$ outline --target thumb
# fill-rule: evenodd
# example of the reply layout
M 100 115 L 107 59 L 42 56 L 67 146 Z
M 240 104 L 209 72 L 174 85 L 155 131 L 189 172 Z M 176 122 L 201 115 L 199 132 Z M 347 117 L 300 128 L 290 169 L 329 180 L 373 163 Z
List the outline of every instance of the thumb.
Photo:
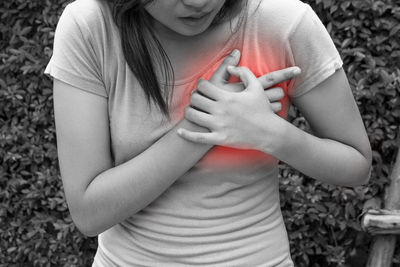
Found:
M 214 73 L 210 79 L 209 81 L 214 84 L 216 85 L 221 84 L 225 84 L 229 81 L 230 74 L 227 70 L 228 65 L 229 66 L 235 66 L 239 63 L 240 59 L 240 52 L 238 49 L 234 49 L 229 56 L 226 57 L 218 68 Z

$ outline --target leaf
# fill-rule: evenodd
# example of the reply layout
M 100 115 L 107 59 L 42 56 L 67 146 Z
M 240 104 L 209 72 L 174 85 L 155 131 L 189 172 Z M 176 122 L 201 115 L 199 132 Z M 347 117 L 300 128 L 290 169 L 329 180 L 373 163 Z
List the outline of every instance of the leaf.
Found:
M 6 252 L 11 253 L 17 250 L 17 247 L 11 247 L 6 250 L 8 251 Z
M 328 210 L 327 210 L 325 206 L 321 205 L 322 204 L 315 203 L 314 206 L 318 211 L 325 213 L 327 213 Z
M 395 36 L 400 30 L 400 24 L 396 25 L 390 30 L 389 36 Z
M 25 35 L 31 31 L 32 27 L 33 26 L 28 26 L 24 28 L 20 31 L 19 35 L 20 34 L 21 35 Z

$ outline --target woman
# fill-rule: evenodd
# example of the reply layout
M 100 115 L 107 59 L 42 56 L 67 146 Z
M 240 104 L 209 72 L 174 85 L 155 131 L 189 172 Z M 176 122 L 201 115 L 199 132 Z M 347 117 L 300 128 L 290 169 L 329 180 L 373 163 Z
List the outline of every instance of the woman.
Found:
M 54 79 L 54 104 L 60 169 L 66 197 L 72 217 L 79 230 L 89 236 L 98 235 L 98 247 L 93 266 L 178 266 L 182 265 L 221 266 L 292 266 L 287 236 L 279 206 L 277 160 L 284 161 L 311 177 L 339 185 L 356 186 L 367 181 L 371 158 L 371 151 L 362 121 L 343 70 L 340 57 L 324 27 L 310 7 L 297 0 L 265 1 L 183 0 L 124 1 L 77 0 L 65 9 L 56 31 L 53 56 L 46 70 Z M 310 123 L 315 135 L 304 132 L 285 121 L 290 102 L 295 104 Z

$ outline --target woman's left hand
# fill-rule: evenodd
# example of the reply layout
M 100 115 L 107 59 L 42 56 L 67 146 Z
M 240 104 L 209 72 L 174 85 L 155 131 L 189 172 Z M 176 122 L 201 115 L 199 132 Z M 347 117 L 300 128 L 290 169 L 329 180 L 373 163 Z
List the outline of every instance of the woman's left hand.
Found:
M 238 148 L 255 149 L 259 149 L 265 139 L 274 132 L 274 118 L 279 117 L 274 113 L 270 101 L 264 97 L 264 89 L 261 84 L 250 70 L 245 67 L 228 67 L 229 74 L 240 77 L 245 87 L 244 91 L 236 92 L 229 92 L 220 88 L 205 80 L 201 80 L 198 84 L 197 90 L 192 94 L 190 106 L 185 109 L 185 118 L 190 121 L 210 130 L 208 133 L 194 132 L 182 128 L 178 130 L 178 134 L 182 137 L 192 142 L 208 144 L 214 144 Z

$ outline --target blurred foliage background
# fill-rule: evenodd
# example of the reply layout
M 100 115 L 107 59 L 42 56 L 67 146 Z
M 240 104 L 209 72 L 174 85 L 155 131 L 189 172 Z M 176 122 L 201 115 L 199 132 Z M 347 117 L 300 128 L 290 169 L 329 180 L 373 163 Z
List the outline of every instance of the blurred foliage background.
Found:
M 90 266 L 97 246 L 96 238 L 85 237 L 76 229 L 70 217 L 63 192 L 58 168 L 52 100 L 52 81 L 42 73 L 52 53 L 54 31 L 59 17 L 67 1 L 33 0 L 9 0 L 0 2 L 0 204 L 0 266 Z M 344 60 L 344 66 L 366 127 L 373 150 L 373 169 L 371 179 L 368 185 L 352 189 L 323 184 L 302 175 L 286 166 L 281 166 L 281 204 L 289 234 L 292 256 L 297 266 L 364 266 L 367 258 L 371 237 L 360 230 L 359 216 L 362 212 L 363 203 L 369 199 L 382 196 L 397 149 L 397 135 L 400 119 L 400 6 L 399 0 L 307 0 L 324 22 Z M 307 124 L 294 110 L 292 114 L 293 123 L 306 130 Z M 393 260 L 394 266 L 400 266 L 400 250 L 396 249 Z

